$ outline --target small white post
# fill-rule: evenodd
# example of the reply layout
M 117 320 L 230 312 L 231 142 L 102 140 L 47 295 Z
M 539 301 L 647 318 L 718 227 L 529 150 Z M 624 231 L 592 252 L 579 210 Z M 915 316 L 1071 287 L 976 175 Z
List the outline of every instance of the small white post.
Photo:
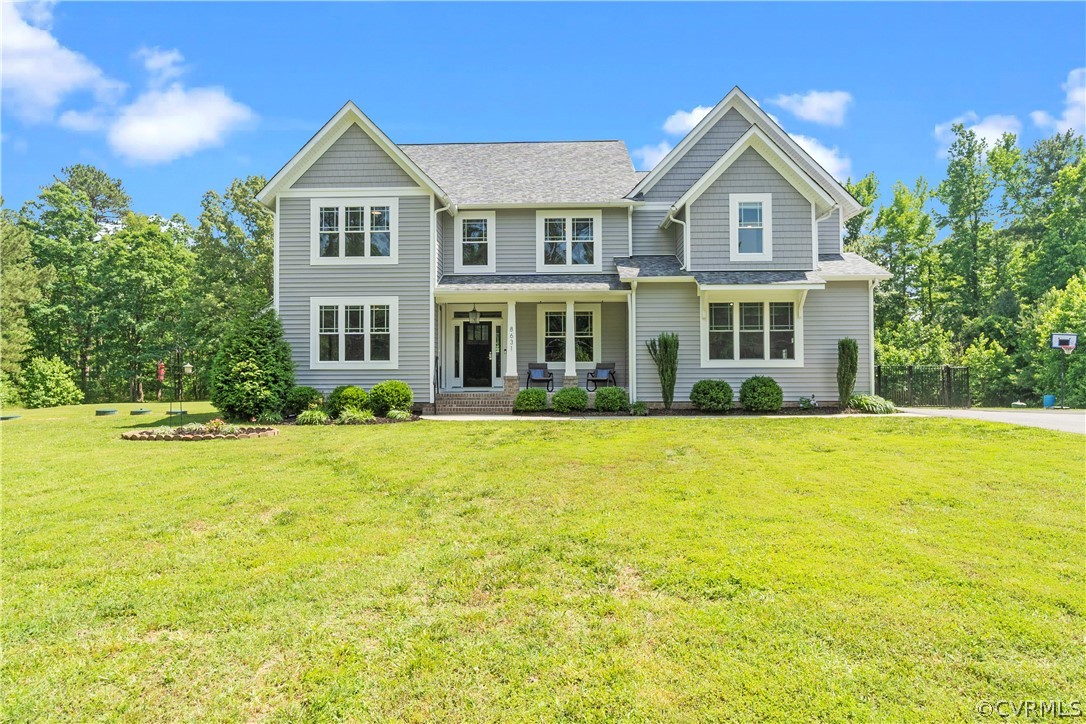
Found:
M 574 302 L 570 300 L 566 301 L 565 346 L 565 360 L 564 377 L 576 377 L 576 355 L 574 339 L 574 327 L 575 323 Z
M 505 376 L 514 377 L 518 376 L 517 366 L 516 323 L 516 301 L 508 301 L 507 306 L 506 333 L 507 337 L 506 348 L 506 355 Z

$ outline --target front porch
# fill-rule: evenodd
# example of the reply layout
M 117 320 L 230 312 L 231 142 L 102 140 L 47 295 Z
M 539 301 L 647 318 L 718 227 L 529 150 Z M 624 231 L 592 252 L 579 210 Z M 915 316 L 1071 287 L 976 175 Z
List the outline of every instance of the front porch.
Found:
M 438 297 L 435 314 L 437 320 L 435 346 L 437 353 L 435 376 L 436 399 L 450 406 L 511 407 L 513 399 L 519 390 L 528 386 L 528 363 L 542 363 L 553 376 L 554 388 L 578 386 L 586 389 L 588 375 L 601 363 L 614 363 L 616 384 L 630 388 L 630 370 L 628 292 L 611 295 L 590 294 L 507 299 L 501 301 L 457 295 L 454 299 Z

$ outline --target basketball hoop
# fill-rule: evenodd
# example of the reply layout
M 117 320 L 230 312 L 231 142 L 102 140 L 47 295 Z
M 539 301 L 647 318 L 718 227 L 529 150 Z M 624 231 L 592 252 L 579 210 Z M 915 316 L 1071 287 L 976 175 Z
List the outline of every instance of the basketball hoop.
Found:
M 1066 354 L 1070 354 L 1074 352 L 1077 347 L 1077 339 L 1078 335 L 1074 333 L 1056 333 L 1051 335 L 1050 346 L 1054 349 L 1060 349 Z

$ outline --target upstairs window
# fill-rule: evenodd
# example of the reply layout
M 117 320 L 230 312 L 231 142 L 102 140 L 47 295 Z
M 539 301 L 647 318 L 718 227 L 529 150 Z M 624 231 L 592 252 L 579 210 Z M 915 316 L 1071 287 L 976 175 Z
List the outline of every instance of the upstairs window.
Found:
M 601 241 L 602 213 L 597 211 L 592 212 L 540 211 L 537 215 L 537 272 L 597 272 L 602 270 L 601 258 L 602 254 Z
M 771 194 L 731 194 L 730 203 L 730 252 L 732 261 L 767 261 L 772 259 L 772 226 L 771 222 L 772 210 Z
M 496 248 L 495 239 L 496 225 L 495 212 L 465 212 L 457 215 L 455 223 L 456 236 L 455 272 L 460 273 L 493 273 L 496 268 Z
M 397 224 L 398 203 L 396 199 L 313 199 L 311 208 L 313 228 L 312 239 L 311 264 L 337 264 L 395 263 L 397 254 Z

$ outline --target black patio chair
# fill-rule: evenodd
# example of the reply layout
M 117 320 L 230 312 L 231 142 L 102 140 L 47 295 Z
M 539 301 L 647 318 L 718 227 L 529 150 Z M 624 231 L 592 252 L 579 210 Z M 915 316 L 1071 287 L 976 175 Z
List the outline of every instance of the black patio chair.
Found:
M 527 382 L 526 387 L 531 388 L 533 383 L 545 385 L 548 392 L 553 392 L 554 386 L 554 376 L 545 363 L 528 363 Z
M 595 368 L 587 373 L 586 382 L 586 391 L 591 392 L 595 391 L 600 386 L 617 386 L 617 379 L 615 373 L 615 363 L 598 363 Z

